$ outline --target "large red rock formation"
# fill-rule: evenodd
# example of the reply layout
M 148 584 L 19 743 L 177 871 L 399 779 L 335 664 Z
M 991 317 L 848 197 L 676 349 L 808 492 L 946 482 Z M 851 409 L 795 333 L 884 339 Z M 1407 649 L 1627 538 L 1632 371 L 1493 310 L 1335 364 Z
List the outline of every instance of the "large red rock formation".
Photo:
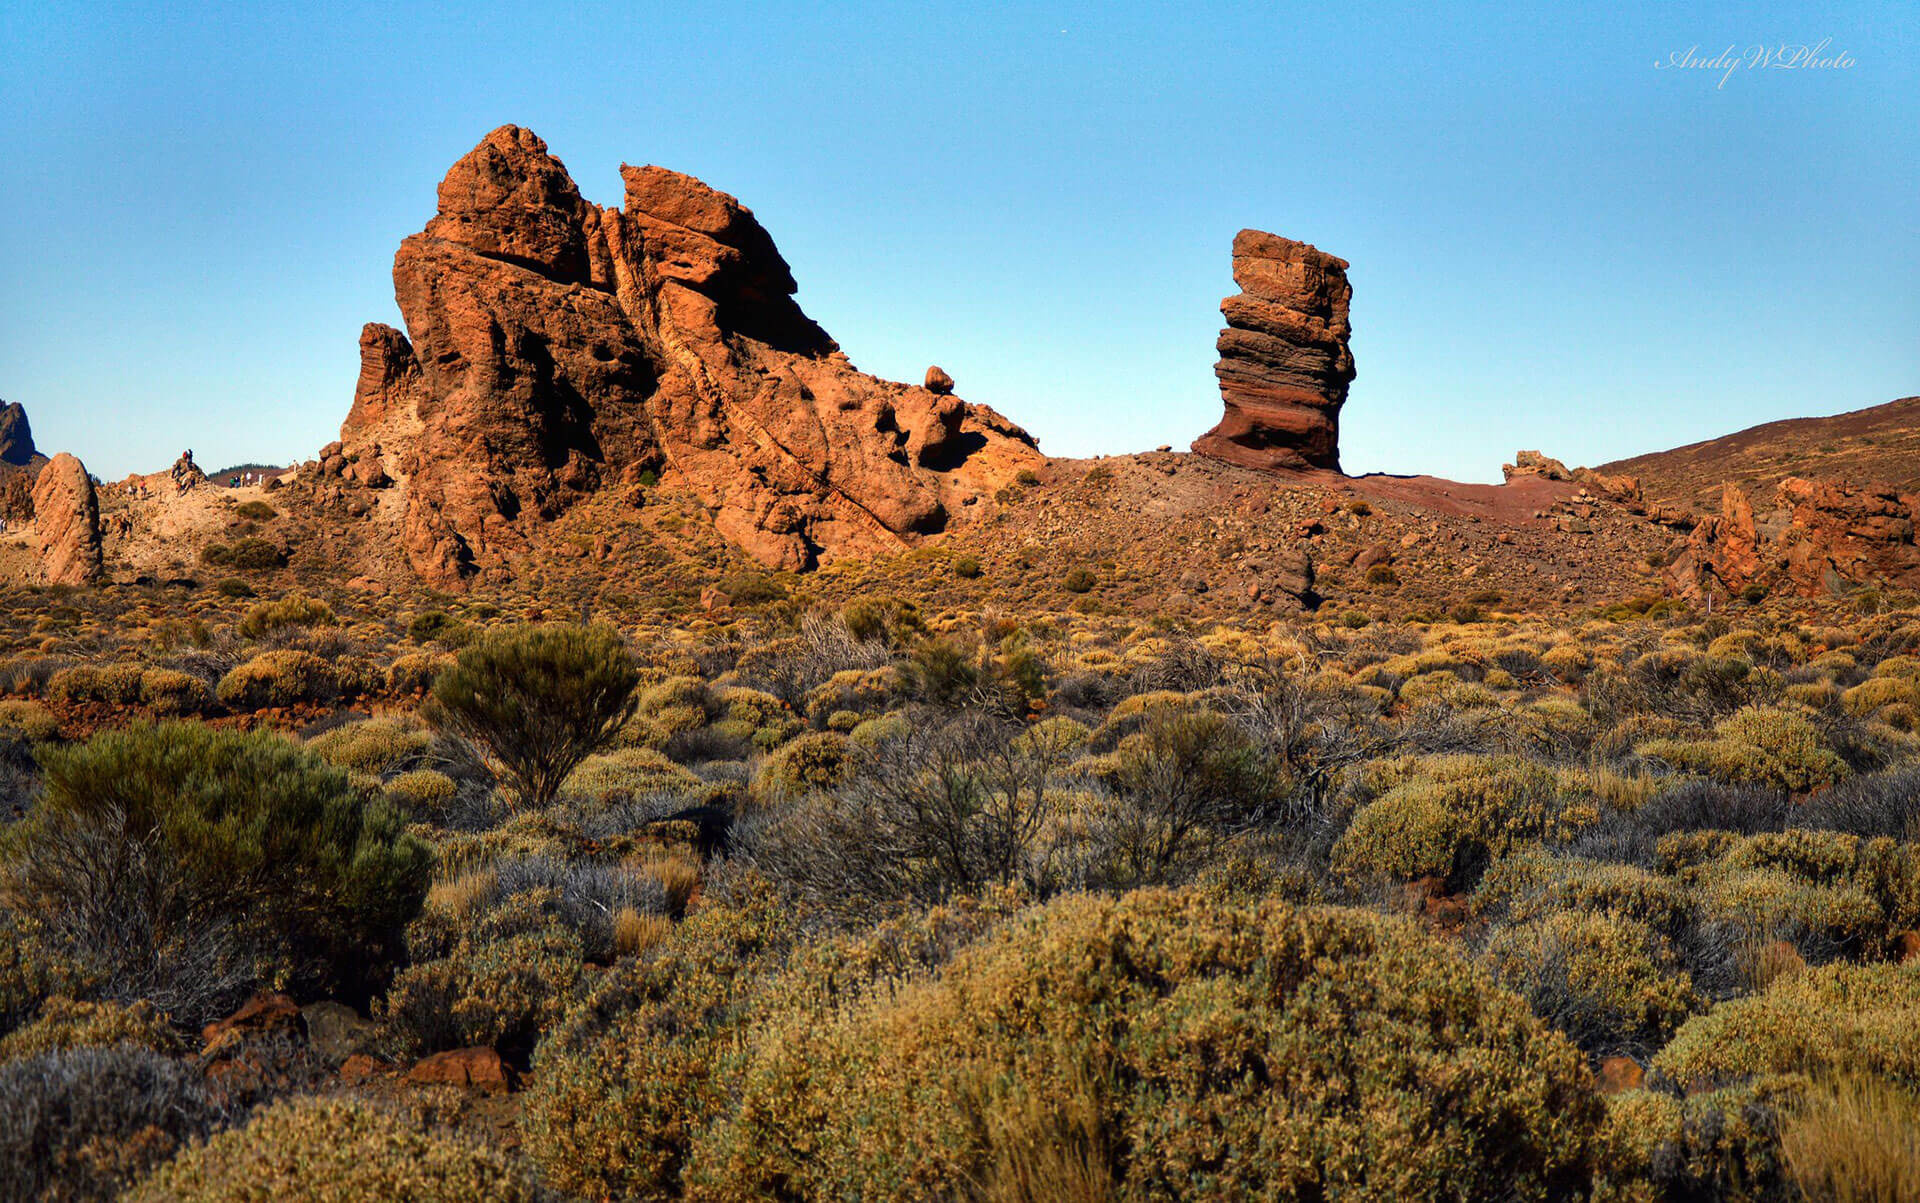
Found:
M 1685 551 L 1669 569 L 1670 581 L 1681 592 L 1698 595 L 1717 589 L 1732 591 L 1753 584 L 1806 596 L 1838 595 L 1854 586 L 1883 580 L 1908 588 L 1920 587 L 1920 548 L 1915 541 L 1916 520 L 1920 520 L 1920 499 L 1883 486 L 1854 487 L 1834 482 L 1788 477 L 1777 485 L 1775 508 L 1758 518 L 1745 492 L 1731 482 L 1723 487 L 1722 514 L 1699 520 L 1692 528 Z
M 65 452 L 56 455 L 42 468 L 35 483 L 32 497 L 42 574 L 48 584 L 85 585 L 99 580 L 103 575 L 100 523 L 97 498 L 91 478 L 78 458 Z
M 1348 348 L 1351 287 L 1345 274 L 1348 264 L 1309 245 L 1250 228 L 1237 234 L 1233 247 L 1233 275 L 1242 292 L 1221 302 L 1228 325 L 1219 335 L 1216 372 L 1226 410 L 1219 424 L 1193 443 L 1194 451 L 1248 467 L 1267 469 L 1338 469 L 1338 414 L 1356 371 Z
M 510 563 L 538 539 L 539 526 L 599 488 L 653 469 L 693 490 L 724 534 L 767 565 L 799 570 L 827 558 L 888 550 L 945 526 L 965 504 L 1041 458 L 1028 435 L 987 407 L 860 373 L 793 301 L 794 279 L 764 228 L 732 197 L 664 168 L 623 166 L 625 208 L 598 208 L 582 199 L 565 168 L 533 133 L 508 125 L 492 132 L 440 183 L 438 215 L 402 244 L 394 264 L 396 296 L 410 335 L 372 324 L 361 334 L 361 371 L 351 412 L 323 471 L 366 486 L 394 484 L 401 542 L 416 571 L 443 586 Z

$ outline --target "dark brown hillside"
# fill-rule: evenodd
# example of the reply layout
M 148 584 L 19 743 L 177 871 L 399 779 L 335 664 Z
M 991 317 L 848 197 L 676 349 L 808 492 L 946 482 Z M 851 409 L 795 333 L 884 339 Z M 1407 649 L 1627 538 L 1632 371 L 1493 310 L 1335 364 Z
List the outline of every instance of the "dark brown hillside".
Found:
M 1779 480 L 1792 476 L 1837 480 L 1852 484 L 1886 483 L 1902 494 L 1920 489 L 1920 395 L 1833 416 L 1781 420 L 1665 451 L 1642 455 L 1603 465 L 1599 471 L 1639 476 L 1648 502 L 1677 504 L 1698 510 L 1717 509 L 1722 482 L 1735 483 L 1750 496 L 1771 497 Z

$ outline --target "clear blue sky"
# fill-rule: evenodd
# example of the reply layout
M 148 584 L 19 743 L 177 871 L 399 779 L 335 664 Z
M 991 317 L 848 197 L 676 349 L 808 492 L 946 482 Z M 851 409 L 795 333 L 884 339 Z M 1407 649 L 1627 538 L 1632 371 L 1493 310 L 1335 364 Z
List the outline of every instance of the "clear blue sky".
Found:
M 1346 466 L 1489 479 L 1519 446 L 1590 464 L 1786 416 L 1853 409 L 1920 392 L 1920 11 L 1914 3 L 1565 5 L 981 4 L 534 5 L 72 5 L 0 4 L 0 94 L 9 133 L 0 176 L 0 398 L 25 402 L 43 449 L 74 449 L 102 477 L 160 469 L 189 444 L 205 466 L 308 455 L 334 436 L 351 398 L 361 323 L 398 320 L 389 279 L 392 250 L 432 214 L 438 178 L 491 127 L 512 121 L 540 132 L 593 201 L 617 204 L 622 160 L 690 171 L 753 207 L 795 268 L 802 303 L 867 371 L 916 381 L 930 361 L 1039 435 L 1046 451 L 1080 455 L 1185 445 L 1218 418 L 1213 349 L 1234 231 L 1252 225 L 1309 241 L 1352 262 L 1357 379 L 1343 418 Z M 1656 70 L 1672 53 L 1826 39 L 1854 62 L 1845 69 Z

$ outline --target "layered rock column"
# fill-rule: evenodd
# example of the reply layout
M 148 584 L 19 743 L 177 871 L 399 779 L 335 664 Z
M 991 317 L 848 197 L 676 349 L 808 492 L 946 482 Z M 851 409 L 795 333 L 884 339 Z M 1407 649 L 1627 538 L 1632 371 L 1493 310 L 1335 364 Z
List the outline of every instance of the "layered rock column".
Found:
M 1227 323 L 1216 344 L 1220 357 L 1215 369 L 1225 408 L 1221 422 L 1192 444 L 1195 452 L 1252 468 L 1289 470 L 1322 469 L 1338 471 L 1338 415 L 1356 371 L 1349 348 L 1351 287 L 1346 277 L 1347 262 L 1307 244 L 1249 228 L 1236 235 L 1233 247 L 1233 276 L 1242 291 L 1220 304 Z

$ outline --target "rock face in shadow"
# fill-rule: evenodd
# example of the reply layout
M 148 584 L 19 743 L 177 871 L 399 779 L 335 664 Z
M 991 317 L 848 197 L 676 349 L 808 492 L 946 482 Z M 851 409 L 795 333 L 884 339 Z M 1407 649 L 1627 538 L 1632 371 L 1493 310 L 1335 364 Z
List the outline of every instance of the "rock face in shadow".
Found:
M 25 409 L 19 402 L 0 405 L 0 465 L 27 467 L 46 460 L 36 449 Z
M 794 301 L 795 280 L 767 233 L 740 202 L 688 176 L 657 167 L 623 167 L 625 207 L 600 209 L 582 198 L 565 168 L 532 132 L 506 125 L 452 167 L 439 188 L 439 213 L 396 254 L 393 283 L 409 333 L 371 324 L 361 333 L 361 369 L 353 406 L 323 471 L 350 486 L 393 490 L 401 544 L 418 574 L 445 587 L 509 565 L 538 541 L 541 526 L 597 490 L 654 472 L 693 491 L 726 536 L 767 566 L 803 570 L 825 559 L 893 550 L 947 525 L 964 506 L 1042 459 L 1029 435 L 988 408 L 859 372 Z
M 1347 262 L 1303 243 L 1252 229 L 1240 231 L 1233 243 L 1233 275 L 1242 292 L 1221 302 L 1227 325 L 1216 342 L 1220 357 L 1215 369 L 1226 410 L 1219 424 L 1193 443 L 1193 451 L 1244 466 L 1265 469 L 1339 469 L 1338 415 L 1356 370 L 1349 349 L 1351 287 L 1346 276 Z
M 79 458 L 64 452 L 53 457 L 39 472 L 32 495 L 41 570 L 47 584 L 83 585 L 97 582 L 104 576 L 98 501 L 91 478 Z

